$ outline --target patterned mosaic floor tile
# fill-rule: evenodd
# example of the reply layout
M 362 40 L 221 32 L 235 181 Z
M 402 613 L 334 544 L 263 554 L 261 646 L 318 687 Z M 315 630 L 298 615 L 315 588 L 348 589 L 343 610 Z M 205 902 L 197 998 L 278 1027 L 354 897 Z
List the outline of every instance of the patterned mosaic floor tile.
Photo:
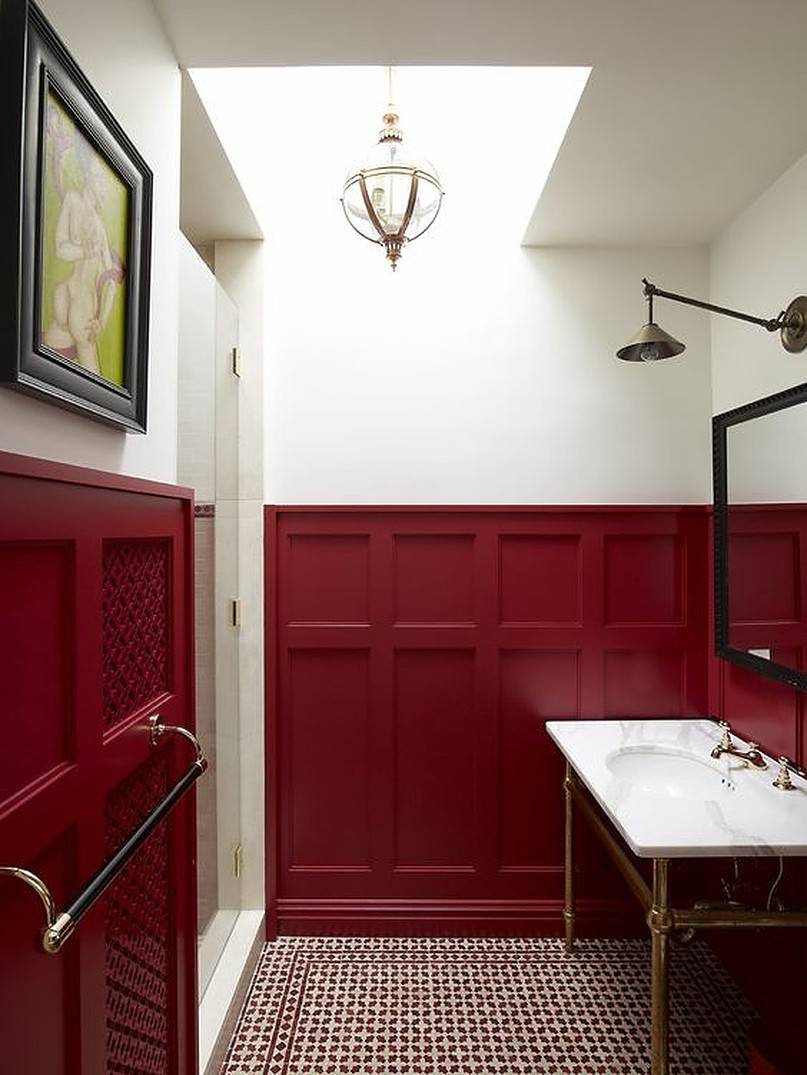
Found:
M 265 946 L 222 1070 L 222 1075 L 588 1075 L 646 1075 L 649 1069 L 649 945 L 643 941 L 581 941 L 571 957 L 555 939 L 351 938 L 286 938 Z M 745 1036 L 754 1013 L 704 945 L 697 943 L 674 950 L 671 986 L 671 1046 L 673 1075 L 742 1075 L 745 1071 Z

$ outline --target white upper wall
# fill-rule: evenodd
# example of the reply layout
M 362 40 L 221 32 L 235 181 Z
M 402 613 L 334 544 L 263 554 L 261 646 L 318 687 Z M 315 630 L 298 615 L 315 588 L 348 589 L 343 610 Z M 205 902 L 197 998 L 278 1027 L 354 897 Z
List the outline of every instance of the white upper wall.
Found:
M 790 168 L 737 217 L 713 245 L 711 263 L 711 293 L 713 302 L 764 317 L 775 317 L 795 296 L 807 293 L 807 155 Z M 782 349 L 778 336 L 771 336 L 763 329 L 723 317 L 711 317 L 714 412 L 719 413 L 755 399 L 807 381 L 807 351 L 793 356 Z
M 167 481 L 176 480 L 177 372 L 177 311 L 180 120 L 180 76 L 175 57 L 149 0 L 40 0 L 41 6 L 68 48 L 152 169 L 154 178 L 153 260 L 151 290 L 150 354 L 148 434 L 128 434 L 7 389 L 0 389 L 0 449 L 105 469 L 110 471 Z
M 613 352 L 640 326 L 645 313 L 640 280 L 645 274 L 671 289 L 703 295 L 708 289 L 708 254 L 699 248 L 617 250 L 521 248 L 445 214 L 428 234 L 405 251 L 398 274 L 392 275 L 380 250 L 351 233 L 336 204 L 321 204 L 271 234 L 267 275 L 267 340 L 265 489 L 267 502 L 287 504 L 454 504 L 701 503 L 710 500 L 710 389 L 708 318 L 688 308 L 670 309 L 665 325 L 688 344 L 683 358 L 646 366 L 617 361 Z
M 803 464 L 807 451 L 807 405 L 800 403 L 773 413 L 731 426 L 727 430 L 728 476 L 728 498 L 730 503 L 807 503 L 807 473 Z
M 185 237 L 179 236 L 179 309 L 178 446 L 177 479 L 180 484 L 194 487 L 197 502 L 212 503 L 216 497 L 216 316 L 217 302 L 215 277 Z
M 807 293 L 807 156 L 790 168 L 734 221 L 713 246 L 711 264 L 711 292 L 714 302 L 760 316 L 773 317 L 796 296 Z M 729 429 L 730 498 L 756 502 L 802 501 L 806 500 L 803 461 L 807 452 L 807 407 L 801 405 L 797 409 Z M 794 355 L 783 350 L 778 335 L 769 335 L 765 330 L 723 317 L 711 317 L 713 410 L 719 413 L 807 381 L 807 351 Z
M 653 503 L 705 502 L 709 495 L 710 395 L 707 319 L 693 310 L 673 310 L 668 327 L 688 341 L 686 358 L 652 367 L 620 363 L 613 353 L 640 325 L 646 310 L 640 282 L 645 273 L 669 288 L 703 294 L 709 288 L 706 247 L 529 249 L 518 245 L 529 203 L 519 208 L 523 180 L 545 175 L 582 84 L 580 71 L 509 72 L 528 83 L 515 102 L 523 110 L 525 93 L 543 99 L 529 80 L 546 79 L 545 96 L 576 79 L 575 90 L 559 121 L 550 108 L 531 128 L 529 106 L 518 130 L 506 137 L 507 103 L 491 109 L 487 100 L 507 73 L 485 69 L 399 69 L 398 100 L 406 136 L 433 158 L 448 192 L 440 215 L 430 232 L 406 248 L 397 274 L 392 274 L 381 249 L 353 233 L 337 202 L 343 178 L 377 130 L 371 109 L 381 96 L 379 73 L 346 70 L 285 68 L 278 72 L 193 72 L 197 86 L 267 235 L 264 496 L 284 504 Z M 264 139 L 256 140 L 242 100 L 261 98 Z M 525 160 L 518 143 L 524 128 L 546 159 Z M 427 80 L 440 107 L 418 109 Z M 324 100 L 329 102 L 329 120 L 321 119 Z M 510 159 L 512 175 L 499 164 Z

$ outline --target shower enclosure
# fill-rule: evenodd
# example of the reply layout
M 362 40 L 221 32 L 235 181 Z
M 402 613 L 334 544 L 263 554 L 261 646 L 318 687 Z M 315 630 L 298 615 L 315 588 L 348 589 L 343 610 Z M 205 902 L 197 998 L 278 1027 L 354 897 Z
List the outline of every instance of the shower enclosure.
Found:
M 199 996 L 203 998 L 241 909 L 241 857 L 239 697 L 239 468 L 239 380 L 237 370 L 238 310 L 202 259 L 189 244 L 183 247 L 180 268 L 180 319 L 178 481 L 195 488 L 195 621 L 197 729 L 210 761 L 210 772 L 197 790 L 197 875 L 199 950 Z

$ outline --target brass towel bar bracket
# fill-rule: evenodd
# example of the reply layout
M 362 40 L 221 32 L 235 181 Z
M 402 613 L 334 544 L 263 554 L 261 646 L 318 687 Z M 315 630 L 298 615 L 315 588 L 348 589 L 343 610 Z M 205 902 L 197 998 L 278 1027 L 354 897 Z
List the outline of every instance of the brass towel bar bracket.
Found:
M 19 866 L 0 866 L 0 876 L 12 877 L 24 882 L 37 893 L 45 909 L 46 924 L 41 935 L 42 949 L 49 954 L 58 953 L 79 922 L 112 883 L 155 829 L 207 768 L 207 762 L 200 744 L 195 735 L 186 728 L 164 724 L 157 713 L 148 720 L 150 742 L 156 746 L 164 736 L 175 734 L 188 739 L 195 749 L 196 757 L 193 763 L 118 850 L 87 883 L 64 911 L 59 912 L 49 888 L 43 880 L 30 870 Z

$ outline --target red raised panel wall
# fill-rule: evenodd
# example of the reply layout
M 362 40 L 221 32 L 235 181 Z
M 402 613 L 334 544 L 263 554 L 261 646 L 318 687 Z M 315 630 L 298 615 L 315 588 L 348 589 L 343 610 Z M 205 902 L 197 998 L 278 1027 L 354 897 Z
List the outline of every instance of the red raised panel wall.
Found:
M 732 507 L 730 524 L 731 638 L 736 648 L 771 648 L 774 657 L 802 669 L 807 668 L 807 512 L 802 505 L 771 505 L 763 507 Z M 804 930 L 750 934 L 741 950 L 724 935 L 715 935 L 712 942 L 752 1002 L 762 1020 L 765 1036 L 774 1044 L 768 1054 L 775 1063 L 764 1070 L 789 1075 L 804 1071 L 803 1017 L 804 1013 L 803 967 L 807 959 L 807 937 Z M 784 754 L 804 764 L 807 760 L 804 693 L 714 656 L 710 659 L 710 691 L 712 711 L 728 721 L 741 736 L 758 740 L 770 755 Z M 788 860 L 781 889 L 792 907 L 807 903 L 807 875 L 802 862 Z M 771 861 L 771 884 L 777 872 L 778 860 Z
M 703 715 L 707 706 L 708 514 L 702 509 L 268 509 L 266 518 L 270 808 L 269 863 L 270 917 L 282 932 L 463 930 L 557 932 L 562 884 L 561 762 L 542 725 L 551 718 Z M 591 927 L 603 931 L 623 907 L 621 890 L 598 870 L 602 860 L 592 841 L 595 868 L 583 882 L 583 905 Z
M 770 648 L 774 659 L 801 669 L 807 668 L 807 511 L 801 506 L 770 505 L 766 506 L 732 507 L 730 520 L 729 567 L 731 583 L 730 632 L 731 644 L 739 649 Z M 711 695 L 713 712 L 729 720 L 739 733 L 759 741 L 771 754 L 784 754 L 805 763 L 804 694 L 732 663 L 714 659 L 711 670 Z

